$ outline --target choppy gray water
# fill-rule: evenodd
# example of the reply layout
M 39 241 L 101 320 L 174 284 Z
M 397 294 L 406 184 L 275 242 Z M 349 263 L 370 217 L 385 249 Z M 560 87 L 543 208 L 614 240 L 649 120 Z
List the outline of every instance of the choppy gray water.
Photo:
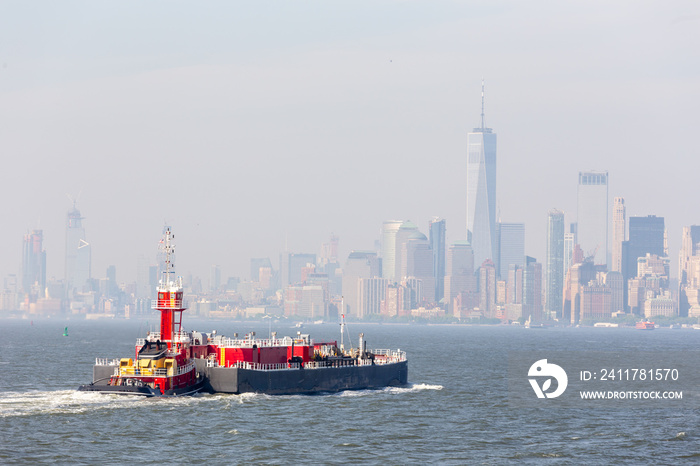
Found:
M 553 461 L 560 463 L 675 463 L 700 461 L 700 409 L 607 410 L 522 408 L 509 403 L 507 389 L 507 360 L 509 352 L 536 350 L 656 350 L 683 352 L 700 348 L 700 331 L 659 329 L 650 333 L 626 329 L 562 329 L 530 330 L 511 327 L 350 325 L 353 339 L 362 330 L 370 348 L 401 348 L 408 352 L 410 385 L 403 387 L 315 396 L 209 395 L 172 399 L 145 399 L 76 392 L 76 386 L 90 381 L 95 357 L 120 357 L 133 355 L 135 338 L 145 335 L 146 323 L 135 321 L 72 321 L 56 320 L 0 320 L 0 464 L 55 463 L 90 464 L 156 463 L 253 464 L 392 464 L 537 463 Z M 225 333 L 256 331 L 267 336 L 268 325 L 187 321 L 187 328 Z M 337 338 L 338 325 L 309 325 L 302 331 L 317 339 Z M 295 334 L 297 329 L 272 324 L 279 335 Z M 61 336 L 65 325 L 69 327 L 70 337 Z

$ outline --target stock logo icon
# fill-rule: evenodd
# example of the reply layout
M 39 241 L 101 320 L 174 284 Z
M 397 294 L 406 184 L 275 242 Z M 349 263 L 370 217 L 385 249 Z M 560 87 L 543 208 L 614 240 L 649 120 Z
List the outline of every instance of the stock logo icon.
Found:
M 563 394 L 566 389 L 568 382 L 568 378 L 566 372 L 559 365 L 548 363 L 546 359 L 542 359 L 535 362 L 530 368 L 528 372 L 529 381 L 538 398 L 555 398 Z M 551 388 L 553 378 L 557 382 L 555 391 L 547 392 Z M 542 384 L 540 386 L 540 380 L 542 380 Z

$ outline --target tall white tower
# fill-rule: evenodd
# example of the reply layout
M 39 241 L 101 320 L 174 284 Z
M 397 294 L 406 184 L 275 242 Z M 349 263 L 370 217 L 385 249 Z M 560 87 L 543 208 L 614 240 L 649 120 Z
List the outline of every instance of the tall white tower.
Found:
M 495 234 L 496 226 L 496 160 L 497 138 L 490 128 L 486 128 L 484 124 L 484 84 L 482 80 L 482 100 L 481 127 L 475 129 L 467 135 L 467 240 L 471 245 L 474 255 L 474 267 L 479 268 L 486 259 L 495 259 L 497 255 L 495 250 L 496 242 Z

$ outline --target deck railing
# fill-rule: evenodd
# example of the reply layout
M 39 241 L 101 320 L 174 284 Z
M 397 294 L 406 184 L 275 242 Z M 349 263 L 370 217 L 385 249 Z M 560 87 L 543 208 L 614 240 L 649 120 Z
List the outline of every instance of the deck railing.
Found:
M 314 339 L 309 339 L 285 337 L 284 338 L 268 339 L 247 338 L 243 339 L 223 338 L 214 343 L 221 347 L 238 347 L 249 348 L 255 345 L 258 347 L 274 347 L 291 346 L 293 342 L 296 345 L 310 346 L 314 345 Z
M 136 365 L 123 368 L 119 367 L 119 360 L 113 360 L 116 364 L 108 363 L 110 364 L 101 364 L 99 363 L 108 361 L 104 359 L 98 359 L 96 365 L 116 366 L 113 375 L 118 376 L 137 376 L 168 377 L 168 369 L 164 368 L 140 368 Z M 187 373 L 192 370 L 195 366 L 194 362 L 191 362 L 185 365 L 178 366 L 176 371 L 174 371 L 173 376 L 181 375 Z
M 163 299 L 161 300 L 152 300 L 151 309 L 183 309 L 183 299 L 176 300 L 178 299 Z
M 146 340 L 153 342 L 160 340 L 161 336 L 160 332 L 150 332 L 147 338 L 138 338 L 136 341 L 136 346 L 143 346 L 146 342 Z M 178 343 L 190 343 L 191 339 L 188 332 L 180 332 L 173 334 L 173 342 Z
M 95 366 L 119 366 L 120 362 L 120 360 L 118 359 L 102 358 L 96 358 Z
M 314 369 L 337 368 L 357 366 L 384 365 L 406 361 L 406 352 L 398 350 L 375 350 L 375 359 L 354 359 L 323 361 L 308 361 L 303 364 L 303 369 Z M 238 361 L 229 366 L 219 366 L 218 361 L 214 359 L 207 359 L 207 367 L 223 367 L 265 371 L 300 369 L 300 363 L 285 363 L 267 364 Z M 376 351 L 382 351 L 380 354 Z

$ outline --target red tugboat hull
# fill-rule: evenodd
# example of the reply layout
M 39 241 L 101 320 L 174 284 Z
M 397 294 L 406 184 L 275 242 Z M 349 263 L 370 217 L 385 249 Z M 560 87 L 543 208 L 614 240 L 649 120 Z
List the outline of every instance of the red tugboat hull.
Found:
M 98 392 L 105 394 L 130 395 L 150 397 L 158 397 L 181 396 L 193 395 L 201 391 L 205 386 L 205 378 L 200 378 L 196 384 L 178 389 L 167 390 L 162 393 L 157 389 L 152 388 L 146 384 L 140 383 L 134 383 L 130 385 L 118 386 L 112 386 L 106 383 L 93 382 L 93 383 L 79 386 L 77 391 Z

